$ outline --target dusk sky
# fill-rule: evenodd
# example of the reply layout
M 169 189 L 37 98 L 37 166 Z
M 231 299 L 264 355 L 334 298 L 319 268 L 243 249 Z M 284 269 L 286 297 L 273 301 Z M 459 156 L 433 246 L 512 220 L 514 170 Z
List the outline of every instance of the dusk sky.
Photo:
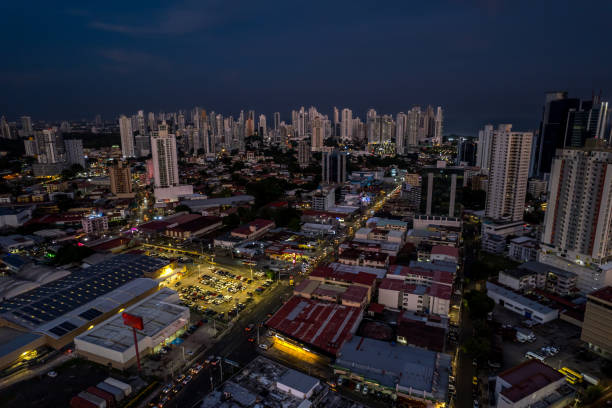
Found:
M 571 96 L 589 98 L 593 90 L 612 95 L 612 34 L 612 1 L 592 1 L 362 1 L 173 1 L 141 1 L 69 2 L 4 2 L 0 10 L 0 43 L 2 54 L 0 69 L 0 113 L 13 120 L 26 113 L 36 120 L 92 118 L 98 112 L 107 120 L 142 109 L 155 112 L 188 109 L 196 105 L 225 114 L 237 115 L 244 108 L 268 115 L 278 110 L 287 121 L 289 110 L 313 104 L 329 115 L 332 106 L 352 108 L 363 120 L 367 108 L 394 114 L 416 105 L 441 105 L 445 110 L 445 133 L 475 134 L 484 123 L 513 123 L 516 130 L 536 129 L 546 90 L 568 90 Z

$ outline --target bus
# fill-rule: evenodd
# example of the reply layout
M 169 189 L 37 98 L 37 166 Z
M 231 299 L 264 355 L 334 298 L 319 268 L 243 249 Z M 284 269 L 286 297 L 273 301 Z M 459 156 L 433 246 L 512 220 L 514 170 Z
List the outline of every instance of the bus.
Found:
M 573 377 L 579 383 L 583 381 L 583 376 L 579 373 L 567 367 L 563 367 L 558 371 L 565 375 Z
M 545 357 L 536 353 L 529 351 L 525 353 L 525 358 L 530 359 L 536 359 L 540 361 L 544 362 L 545 358 Z

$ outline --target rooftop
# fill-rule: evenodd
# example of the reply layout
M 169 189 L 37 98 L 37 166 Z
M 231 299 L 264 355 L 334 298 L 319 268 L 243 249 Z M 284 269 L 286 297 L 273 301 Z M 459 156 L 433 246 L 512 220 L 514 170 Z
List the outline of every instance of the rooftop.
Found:
M 532 310 L 534 310 L 542 314 L 548 314 L 554 312 L 555 310 L 525 297 L 514 292 L 499 285 L 495 284 L 491 282 L 486 283 L 487 290 L 498 294 L 514 301 Z
M 293 296 L 290 300 L 285 303 L 267 322 L 267 326 L 279 332 L 303 343 L 312 345 L 328 353 L 335 355 L 344 342 L 356 328 L 361 319 L 361 310 L 355 307 L 351 307 Z
M 210 227 L 216 224 L 221 224 L 221 218 L 212 216 L 201 216 L 191 220 L 167 229 L 170 231 L 183 232 L 195 232 L 205 228 Z
M 567 278 L 572 278 L 577 276 L 575 273 L 551 266 L 550 265 L 535 261 L 530 261 L 519 265 L 519 269 L 524 269 L 539 274 L 546 274 L 550 273 Z
M 564 375 L 551 367 L 535 359 L 532 359 L 499 374 L 498 377 L 512 385 L 502 390 L 500 394 L 513 402 L 517 402 L 554 382 L 564 379 Z
M 591 293 L 587 296 L 594 298 L 610 303 L 612 303 L 612 286 L 607 286 Z
M 453 247 L 444 245 L 436 245 L 432 247 L 431 251 L 431 255 L 445 255 L 453 257 L 457 259 L 458 259 L 459 255 L 459 251 L 458 248 Z
M 422 397 L 424 392 L 431 393 L 437 400 L 445 400 L 450 370 L 451 356 L 411 346 L 397 346 L 390 343 L 358 336 L 355 336 L 344 344 L 336 360 L 335 365 L 356 373 L 390 388 L 400 387 Z

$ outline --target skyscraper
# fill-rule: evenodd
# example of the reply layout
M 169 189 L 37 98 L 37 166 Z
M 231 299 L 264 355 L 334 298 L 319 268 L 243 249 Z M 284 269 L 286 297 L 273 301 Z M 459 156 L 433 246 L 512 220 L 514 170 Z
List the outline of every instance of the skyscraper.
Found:
M 266 135 L 267 131 L 267 124 L 266 117 L 264 114 L 260 114 L 258 122 L 258 133 L 260 137 L 264 137 Z
M 113 195 L 124 194 L 132 194 L 132 180 L 130 167 L 123 162 L 119 160 L 109 167 L 110 188 Z
M 343 184 L 347 179 L 346 167 L 347 163 L 347 154 L 334 148 L 323 148 L 322 157 L 322 182 L 328 184 Z
M 32 121 L 30 116 L 23 116 L 19 119 L 21 119 L 21 136 L 23 137 L 27 137 L 32 135 L 33 133 Z
M 438 106 L 436 110 L 434 121 L 433 144 L 436 145 L 441 145 L 443 138 L 443 112 L 442 108 Z
M 61 139 L 54 128 L 49 128 L 36 133 L 36 139 L 38 151 L 38 163 L 51 164 L 62 162 L 63 158 L 60 151 Z
M 348 142 L 352 141 L 352 111 L 347 108 L 342 109 L 342 115 L 340 135 L 340 139 L 344 142 Z
M 303 168 L 308 167 L 308 166 L 310 162 L 310 156 L 311 152 L 310 147 L 306 139 L 301 139 L 298 143 L 298 162 L 300 167 Z
M 85 158 L 83 150 L 83 145 L 82 140 L 78 139 L 66 139 L 64 143 L 66 154 L 66 161 L 70 164 L 78 164 L 84 168 L 86 167 Z
M 569 109 L 579 109 L 580 100 L 576 98 L 567 98 L 567 92 L 548 92 L 545 97 L 545 104 L 543 108 L 542 117 L 538 134 L 537 141 L 534 147 L 531 175 L 542 177 L 550 173 L 553 158 L 557 149 L 564 147 L 565 134 Z
M 395 136 L 396 144 L 396 151 L 398 155 L 403 155 L 405 152 L 405 138 L 407 123 L 407 116 L 403 112 L 397 113 L 396 120 Z
M 489 180 L 487 194 L 485 216 L 494 220 L 507 221 L 519 221 L 523 219 L 524 208 L 529 172 L 529 164 L 533 134 L 529 132 L 513 132 L 510 123 L 498 127 L 493 133 L 491 144 Z
M 406 142 L 406 145 L 411 146 L 417 146 L 419 139 L 419 131 L 421 116 L 421 112 L 420 107 L 413 107 L 408 111 L 407 116 Z
M 0 119 L 0 137 L 4 139 L 12 139 L 12 136 L 9 125 L 4 116 L 3 115 Z
M 178 166 L 175 134 L 168 134 L 168 126 L 165 121 L 159 125 L 159 129 L 153 132 L 151 139 L 152 156 L 154 172 L 155 187 L 160 188 L 172 187 L 179 185 L 179 179 Z
M 480 173 L 488 176 L 490 165 L 491 142 L 493 135 L 493 125 L 487 123 L 482 130 L 479 130 L 478 136 L 477 155 L 476 162 L 476 166 L 480 167 Z
M 137 116 L 137 127 L 138 131 L 141 136 L 147 135 L 145 121 L 144 116 L 144 112 L 141 110 L 139 110 Z
M 119 125 L 121 141 L 122 156 L 125 158 L 128 157 L 134 157 L 135 155 L 134 138 L 131 124 L 131 120 L 124 115 L 121 115 L 119 119 Z
M 275 131 L 279 130 L 280 124 L 280 113 L 278 112 L 274 112 L 274 129 Z
M 592 101 L 581 101 L 579 109 L 569 109 L 564 141 L 564 147 L 584 147 L 587 139 L 594 138 L 602 140 L 607 139 L 605 133 L 607 127 L 608 117 L 608 103 L 600 101 L 598 98 Z
M 316 116 L 313 121 L 311 135 L 311 145 L 312 151 L 320 151 L 323 146 L 325 138 L 324 120 L 320 116 Z
M 333 125 L 335 125 L 339 124 L 340 120 L 339 119 L 339 111 L 337 107 L 333 107 Z

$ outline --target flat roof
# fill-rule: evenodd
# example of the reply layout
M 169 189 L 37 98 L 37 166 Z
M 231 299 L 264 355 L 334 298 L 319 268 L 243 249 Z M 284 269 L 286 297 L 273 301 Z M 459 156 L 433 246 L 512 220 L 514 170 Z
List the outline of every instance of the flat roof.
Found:
M 592 297 L 610 303 L 612 303 L 612 288 L 611 286 L 607 286 L 605 287 L 600 289 L 589 294 L 588 297 Z
M 188 313 L 188 308 L 167 302 L 168 298 L 174 296 L 176 292 L 168 288 L 162 288 L 161 290 L 151 295 L 124 311 L 143 318 L 144 330 L 137 332 L 139 342 L 145 337 L 154 337 L 165 329 Z M 117 314 L 90 330 L 76 337 L 80 341 L 91 343 L 115 351 L 123 352 L 134 346 L 133 332 L 131 328 L 124 325 L 121 314 Z M 183 319 L 182 325 L 186 324 L 189 320 Z
M 487 290 L 495 293 L 522 305 L 530 309 L 538 312 L 542 314 L 547 314 L 555 312 L 556 310 L 548 307 L 514 292 L 499 285 L 497 285 L 491 282 L 486 283 Z
M 345 272 L 349 273 L 356 274 L 363 272 L 370 274 L 375 275 L 377 279 L 383 279 L 387 273 L 387 269 L 364 266 L 347 265 L 336 262 L 333 262 L 327 265 L 337 272 Z
M 556 275 L 561 276 L 566 278 L 570 278 L 577 277 L 575 273 L 558 268 L 550 265 L 535 261 L 530 261 L 519 265 L 518 268 L 528 270 L 537 273 L 542 274 L 553 273 Z
M 41 335 L 19 331 L 15 329 L 8 327 L 0 327 L 0 357 L 7 355 L 18 349 L 31 343 L 37 339 L 41 337 Z
M 362 311 L 356 307 L 352 307 L 293 296 L 290 300 L 285 303 L 266 323 L 268 327 L 305 344 L 312 345 L 328 353 L 335 355 L 346 340 L 356 328 L 361 319 Z
M 431 393 L 437 400 L 445 400 L 448 386 L 448 377 L 450 373 L 451 356 L 415 347 L 393 345 L 388 342 L 357 336 L 353 336 L 341 349 L 334 364 L 391 388 L 395 388 L 396 384 L 405 389 L 411 389 L 417 395 L 426 392 Z
M 557 382 L 565 376 L 551 367 L 535 359 L 531 359 L 521 364 L 499 374 L 498 377 L 509 383 L 511 386 L 504 389 L 499 393 L 513 402 L 517 402 L 521 400 L 552 383 Z
M 193 210 L 208 208 L 226 205 L 234 205 L 254 201 L 256 197 L 249 195 L 236 195 L 238 196 L 227 197 L 221 198 L 199 199 L 181 199 L 179 204 L 187 205 Z
M 317 379 L 292 369 L 288 369 L 277 381 L 279 383 L 291 388 L 299 391 L 306 394 L 316 387 L 320 383 Z
M 0 316 L 14 323 L 31 330 L 71 314 L 78 309 L 95 300 L 100 299 L 111 292 L 136 279 L 158 270 L 169 264 L 168 260 L 143 255 L 129 254 L 121 254 L 87 268 L 77 269 L 69 275 L 7 300 L 0 302 Z M 68 324 L 65 328 L 57 330 L 59 337 L 76 328 L 71 328 L 75 324 Z M 127 292 L 116 300 L 122 303 L 129 298 L 134 298 Z M 88 314 L 97 314 L 89 318 L 85 317 L 87 322 L 108 310 L 99 310 Z M 143 286 L 142 282 L 136 286 Z
M 212 226 L 216 224 L 221 224 L 222 221 L 220 217 L 208 216 L 199 216 L 199 217 L 186 222 L 180 224 L 176 226 L 168 228 L 168 231 L 185 232 L 194 232 Z

